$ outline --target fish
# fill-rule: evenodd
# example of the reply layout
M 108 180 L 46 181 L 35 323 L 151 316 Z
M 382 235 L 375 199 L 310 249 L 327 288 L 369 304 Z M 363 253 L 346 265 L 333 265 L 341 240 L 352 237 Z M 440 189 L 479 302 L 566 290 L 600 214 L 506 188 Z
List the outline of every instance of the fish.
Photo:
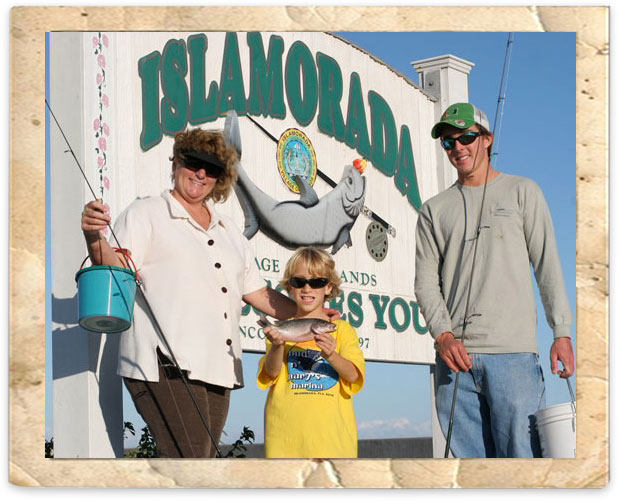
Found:
M 257 323 L 263 328 L 268 326 L 276 328 L 280 332 L 285 342 L 293 342 L 297 343 L 312 340 L 317 333 L 328 333 L 332 332 L 337 328 L 334 323 L 322 319 L 312 318 L 307 318 L 270 322 L 265 315 L 261 315 Z
M 341 180 L 333 189 L 320 199 L 314 189 L 299 175 L 292 176 L 298 186 L 300 196 L 299 200 L 278 201 L 262 191 L 250 178 L 239 160 L 237 163 L 238 179 L 234 189 L 245 218 L 243 235 L 249 240 L 259 231 L 281 245 L 289 249 L 296 249 L 302 246 L 332 247 L 331 254 L 335 254 L 344 244 L 349 248 L 352 244 L 350 232 L 363 208 L 366 191 L 366 180 L 353 165 L 345 166 Z M 228 110 L 224 126 L 224 137 L 227 144 L 235 149 L 240 160 L 242 149 L 238 119 L 235 110 Z

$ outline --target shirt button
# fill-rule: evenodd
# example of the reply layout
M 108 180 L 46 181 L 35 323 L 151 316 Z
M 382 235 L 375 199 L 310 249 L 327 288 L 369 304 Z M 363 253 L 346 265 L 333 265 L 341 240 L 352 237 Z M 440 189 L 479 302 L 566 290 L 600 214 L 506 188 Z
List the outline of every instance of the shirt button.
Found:
M 226 293 L 227 292 L 227 288 L 226 287 L 222 287 L 221 289 L 223 293 Z
M 219 269 L 222 266 L 221 263 L 215 263 L 215 268 Z
M 228 318 L 227 313 L 224 313 L 224 319 L 227 319 Z
M 232 340 L 231 339 L 228 339 L 227 338 L 226 343 L 229 347 L 232 343 Z
M 210 239 L 208 242 L 208 245 L 211 246 L 214 244 L 214 240 Z

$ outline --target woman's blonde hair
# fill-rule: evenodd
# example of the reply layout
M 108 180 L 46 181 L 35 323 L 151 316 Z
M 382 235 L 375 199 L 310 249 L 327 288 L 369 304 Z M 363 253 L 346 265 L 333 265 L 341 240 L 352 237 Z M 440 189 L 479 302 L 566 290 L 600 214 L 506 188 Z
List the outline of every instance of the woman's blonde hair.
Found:
M 218 178 L 213 189 L 206 199 L 213 199 L 214 202 L 222 202 L 227 199 L 238 176 L 236 165 L 238 158 L 235 149 L 227 145 L 221 131 L 213 130 L 205 130 L 198 128 L 194 128 L 176 134 L 173 149 L 173 153 L 170 159 L 172 162 L 178 161 L 181 166 L 183 165 L 183 153 L 191 151 L 202 151 L 215 154 L 226 167 L 224 174 Z
M 332 287 L 331 292 L 324 298 L 328 300 L 338 297 L 341 292 L 340 287 L 341 281 L 335 269 L 335 262 L 329 253 L 321 249 L 314 247 L 301 247 L 289 259 L 285 268 L 284 277 L 280 283 L 281 286 L 288 290 L 289 288 L 289 281 L 293 274 L 299 264 L 305 264 L 310 275 L 314 277 L 328 278 Z

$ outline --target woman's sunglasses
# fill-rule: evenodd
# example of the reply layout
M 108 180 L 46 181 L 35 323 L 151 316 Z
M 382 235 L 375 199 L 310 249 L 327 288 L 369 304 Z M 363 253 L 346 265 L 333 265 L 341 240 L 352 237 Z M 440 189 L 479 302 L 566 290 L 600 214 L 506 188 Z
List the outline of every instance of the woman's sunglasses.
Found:
M 203 151 L 190 150 L 182 152 L 178 155 L 184 167 L 196 172 L 204 168 L 206 176 L 213 178 L 220 178 L 225 172 L 225 165 L 216 154 Z
M 307 279 L 299 277 L 292 277 L 287 281 L 292 287 L 297 288 L 303 288 L 308 283 L 312 289 L 318 289 L 326 286 L 329 282 L 329 278 L 315 278 Z
M 476 138 L 484 134 L 477 132 L 467 132 L 457 137 L 447 137 L 441 139 L 441 143 L 442 147 L 446 150 L 450 150 L 454 148 L 456 141 L 463 145 L 468 145 L 474 142 Z
M 188 163 L 184 163 L 184 167 L 195 172 L 200 171 L 198 170 L 204 169 L 207 177 L 215 178 L 219 178 L 224 174 L 224 170 L 215 165 L 209 164 L 203 163 L 205 164 L 197 165 Z

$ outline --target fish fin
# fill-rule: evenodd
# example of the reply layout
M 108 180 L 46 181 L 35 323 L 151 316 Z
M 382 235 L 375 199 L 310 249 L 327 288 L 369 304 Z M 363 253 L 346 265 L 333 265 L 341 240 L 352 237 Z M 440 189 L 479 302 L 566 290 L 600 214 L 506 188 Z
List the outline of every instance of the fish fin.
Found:
M 260 316 L 259 320 L 256 322 L 262 327 L 266 327 L 270 325 L 271 325 L 267 318 L 265 314 L 261 313 Z
M 333 256 L 344 244 L 348 247 L 352 246 L 352 242 L 350 234 L 350 230 L 351 226 L 347 225 L 342 228 L 332 248 L 331 253 Z
M 319 201 L 318 196 L 312 186 L 309 185 L 305 179 L 298 175 L 294 175 L 293 178 L 299 189 L 300 195 L 299 203 L 306 207 L 310 207 L 316 205 Z
M 224 124 L 224 136 L 225 142 L 236 150 L 239 160 L 240 160 L 242 153 L 242 148 L 239 124 L 238 121 L 238 117 L 236 111 L 232 109 L 233 110 L 228 110 Z
M 260 228 L 260 221 L 256 214 L 253 206 L 243 187 L 237 184 L 234 189 L 245 218 L 243 235 L 249 240 L 257 233 Z

